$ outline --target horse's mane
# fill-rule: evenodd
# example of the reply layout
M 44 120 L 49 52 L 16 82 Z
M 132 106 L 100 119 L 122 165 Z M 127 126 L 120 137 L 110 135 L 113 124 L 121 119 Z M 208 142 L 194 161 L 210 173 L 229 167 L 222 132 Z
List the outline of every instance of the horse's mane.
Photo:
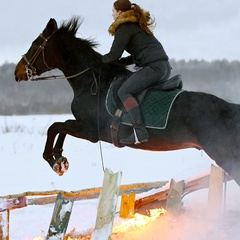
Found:
M 69 21 L 63 21 L 57 31 L 57 36 L 58 34 L 59 38 L 66 42 L 66 55 L 70 52 L 78 52 L 85 55 L 84 61 L 88 63 L 89 65 L 99 69 L 100 68 L 101 68 L 101 72 L 102 74 L 114 77 L 118 74 L 121 75 L 125 73 L 126 73 L 126 71 L 125 67 L 115 64 L 104 64 L 101 59 L 102 55 L 94 50 L 99 44 L 93 39 L 87 39 L 79 38 L 76 36 L 79 29 L 79 28 L 83 22 L 82 18 L 77 16 L 73 16 Z M 76 59 L 75 62 L 79 62 L 79 59 Z
M 82 18 L 78 16 L 74 16 L 68 21 L 63 21 L 60 26 L 58 30 L 58 32 L 62 32 L 61 33 L 70 37 L 78 39 L 76 35 L 79 28 L 82 24 L 83 23 L 83 19 Z M 94 48 L 98 46 L 98 44 L 95 40 L 91 39 L 79 39 L 80 40 L 87 43 L 90 46 L 88 47 Z

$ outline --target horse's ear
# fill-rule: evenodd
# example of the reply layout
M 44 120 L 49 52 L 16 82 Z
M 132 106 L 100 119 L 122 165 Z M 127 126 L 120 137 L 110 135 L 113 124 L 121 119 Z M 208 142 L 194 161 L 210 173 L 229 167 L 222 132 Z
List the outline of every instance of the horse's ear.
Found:
M 57 23 L 55 19 L 53 18 L 51 18 L 47 24 L 47 25 L 43 32 L 45 36 L 46 34 L 46 36 L 50 35 L 58 29 Z

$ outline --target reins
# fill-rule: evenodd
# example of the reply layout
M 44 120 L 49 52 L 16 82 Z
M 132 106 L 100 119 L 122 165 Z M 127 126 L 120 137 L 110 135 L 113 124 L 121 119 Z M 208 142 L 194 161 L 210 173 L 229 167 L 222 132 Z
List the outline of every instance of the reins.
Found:
M 33 76 L 30 80 L 29 78 L 29 81 L 33 81 L 48 80 L 55 80 L 53 79 L 64 80 L 74 78 L 83 74 L 89 70 L 91 70 L 91 72 L 93 76 L 94 81 L 93 82 L 90 89 L 92 95 L 96 95 L 98 91 L 98 85 L 97 78 L 94 72 L 91 68 L 86 68 L 86 69 L 76 74 L 68 76 L 62 75 L 54 75 L 43 77 L 33 78 Z M 95 86 L 95 92 L 94 89 L 94 84 Z M 99 77 L 100 79 L 100 74 Z
M 84 70 L 75 74 L 69 76 L 61 75 L 55 75 L 43 77 L 40 77 L 34 78 L 33 77 L 29 80 L 32 81 L 47 80 L 52 80 L 57 79 L 61 80 L 74 78 L 81 75 L 89 70 L 91 70 L 93 72 L 90 67 L 88 68 L 87 68 Z

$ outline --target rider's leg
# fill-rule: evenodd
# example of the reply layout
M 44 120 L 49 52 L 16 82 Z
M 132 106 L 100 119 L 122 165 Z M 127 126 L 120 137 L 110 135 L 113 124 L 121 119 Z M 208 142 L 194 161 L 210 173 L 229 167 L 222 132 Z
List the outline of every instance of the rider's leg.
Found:
M 148 133 L 143 122 L 141 114 L 137 100 L 134 97 L 134 95 L 145 89 L 158 81 L 168 78 L 170 76 L 171 68 L 167 61 L 160 61 L 155 63 L 154 63 L 149 66 L 144 67 L 140 70 L 136 72 L 130 77 L 126 81 L 120 88 L 118 91 L 118 95 L 122 102 L 126 110 L 129 114 L 132 121 L 134 130 L 134 134 L 130 135 L 128 138 L 122 139 L 119 142 L 127 144 L 139 143 L 148 141 Z
M 148 134 L 148 133 L 143 122 L 139 107 L 139 106 L 135 98 L 131 97 L 130 97 L 126 99 L 123 104 L 129 115 L 133 124 L 133 130 L 134 132 L 128 137 L 120 140 L 120 143 L 127 144 L 139 144 L 137 143 L 147 142 L 149 137 Z

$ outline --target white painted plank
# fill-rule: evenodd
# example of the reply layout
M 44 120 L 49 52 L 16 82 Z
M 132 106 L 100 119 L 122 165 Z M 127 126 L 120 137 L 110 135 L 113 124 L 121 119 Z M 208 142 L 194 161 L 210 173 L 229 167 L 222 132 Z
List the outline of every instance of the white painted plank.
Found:
M 122 173 L 122 172 L 113 173 L 110 169 L 105 169 L 105 171 L 102 189 L 99 199 L 98 211 L 94 231 L 91 237 L 91 240 L 109 240 L 111 236 L 112 232 L 112 228 L 115 214 L 116 213 L 116 209 L 119 192 Z
M 223 190 L 224 176 L 224 172 L 222 168 L 212 165 L 211 167 L 211 171 L 209 183 L 208 203 L 208 217 L 211 218 L 218 218 L 222 214 L 223 206 Z
M 5 211 L 0 212 L 0 240 L 9 240 L 9 218 L 10 212 L 9 210 L 5 210 Z

